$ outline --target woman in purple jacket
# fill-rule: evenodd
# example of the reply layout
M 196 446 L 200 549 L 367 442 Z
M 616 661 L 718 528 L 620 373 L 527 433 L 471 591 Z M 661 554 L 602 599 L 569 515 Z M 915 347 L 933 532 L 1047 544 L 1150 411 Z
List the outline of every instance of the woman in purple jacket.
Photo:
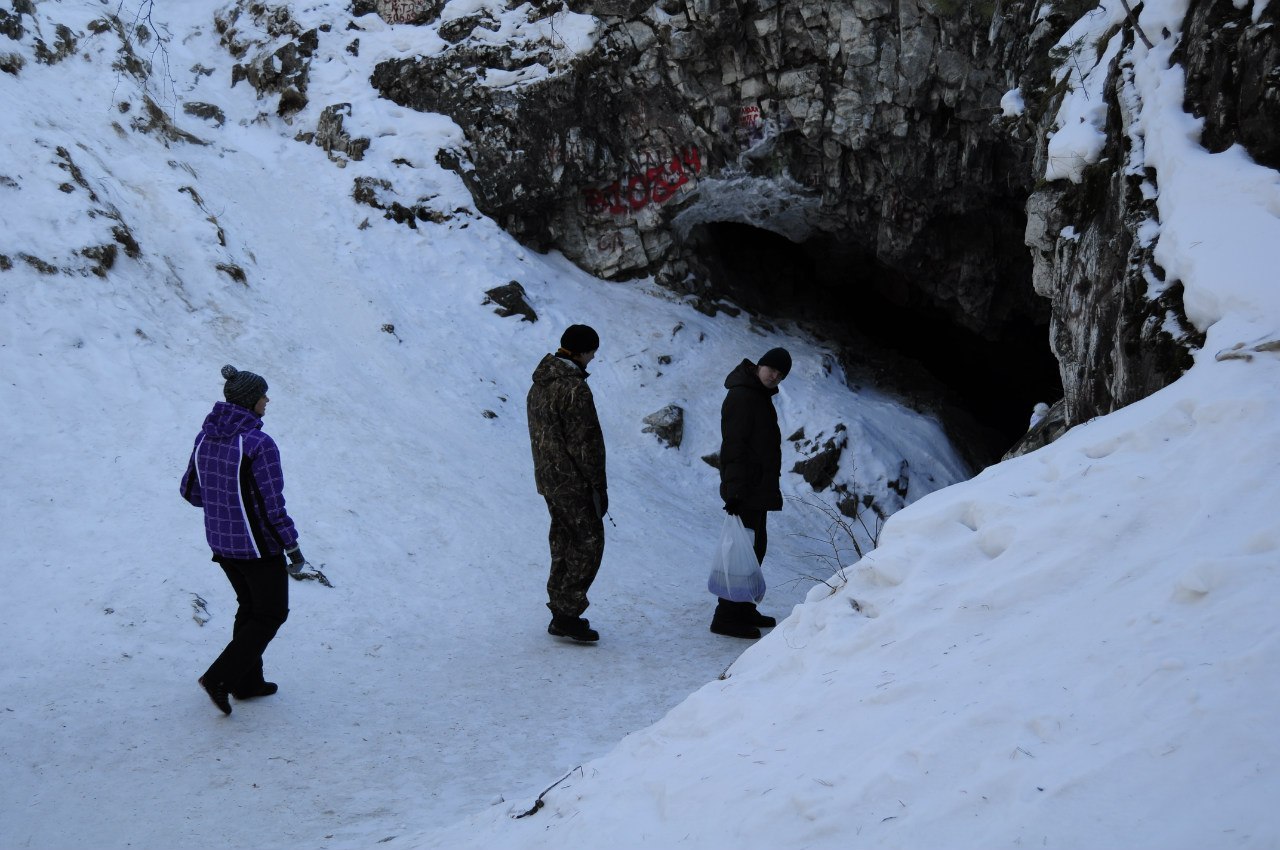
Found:
M 203 423 L 181 482 L 181 494 L 192 505 L 203 508 L 206 541 L 235 591 L 238 605 L 231 641 L 198 681 L 223 714 L 231 714 L 230 694 L 241 700 L 275 694 L 279 686 L 264 679 L 262 654 L 288 616 L 288 573 L 298 573 L 305 565 L 294 523 L 286 512 L 279 452 L 274 440 L 260 429 L 267 404 L 267 383 L 260 375 L 223 366 L 225 402 L 217 402 Z

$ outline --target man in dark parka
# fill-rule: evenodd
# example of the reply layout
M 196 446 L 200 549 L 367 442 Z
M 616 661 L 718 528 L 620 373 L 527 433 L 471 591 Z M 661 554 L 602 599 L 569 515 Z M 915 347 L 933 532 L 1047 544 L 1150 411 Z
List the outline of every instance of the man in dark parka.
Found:
M 780 487 L 781 461 L 781 435 L 773 402 L 777 387 L 791 370 L 791 357 L 784 348 L 773 348 L 755 363 L 745 359 L 725 378 L 726 395 L 721 410 L 720 492 L 726 513 L 740 517 L 744 526 L 754 532 L 754 550 L 758 561 L 762 563 L 767 549 L 766 512 L 782 510 L 783 502 Z M 753 602 L 734 602 L 720 597 L 710 628 L 713 633 L 742 638 L 759 638 L 759 628 L 776 626 L 775 619 L 759 613 Z
M 546 355 L 535 369 L 527 399 L 527 412 L 537 489 L 547 502 L 551 522 L 549 536 L 551 563 L 547 589 L 552 617 L 547 633 L 583 642 L 597 642 L 599 635 L 582 616 L 589 604 L 587 593 L 599 570 L 604 548 L 603 517 L 608 508 L 604 442 L 592 394 L 586 382 L 586 367 L 599 347 L 599 335 L 587 325 L 572 325 L 564 332 L 558 352 Z

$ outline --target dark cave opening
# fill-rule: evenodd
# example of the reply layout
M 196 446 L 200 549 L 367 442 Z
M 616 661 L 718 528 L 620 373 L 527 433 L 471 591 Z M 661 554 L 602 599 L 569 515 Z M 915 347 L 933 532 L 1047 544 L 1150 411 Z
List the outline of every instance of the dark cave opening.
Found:
M 854 251 L 825 237 L 798 244 L 775 233 L 744 224 L 720 222 L 696 226 L 686 242 L 704 266 L 717 293 L 761 318 L 790 322 L 838 347 L 851 381 L 885 388 L 937 413 L 957 446 L 978 469 L 995 461 L 1025 433 L 1033 406 L 1039 402 L 1052 403 L 1063 396 L 1057 362 L 1049 348 L 1049 307 L 1044 301 L 1043 316 L 1016 316 L 981 334 L 964 327 L 912 290 L 906 281 L 865 254 Z

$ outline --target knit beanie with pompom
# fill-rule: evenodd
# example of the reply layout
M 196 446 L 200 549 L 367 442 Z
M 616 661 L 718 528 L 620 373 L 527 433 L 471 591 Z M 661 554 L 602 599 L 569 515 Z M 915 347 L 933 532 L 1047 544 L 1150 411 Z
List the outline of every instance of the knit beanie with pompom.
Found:
M 220 372 L 226 380 L 224 387 L 224 394 L 226 401 L 253 411 L 259 399 L 267 393 L 268 385 L 264 378 L 254 373 L 246 371 L 241 371 L 230 365 L 225 365 Z

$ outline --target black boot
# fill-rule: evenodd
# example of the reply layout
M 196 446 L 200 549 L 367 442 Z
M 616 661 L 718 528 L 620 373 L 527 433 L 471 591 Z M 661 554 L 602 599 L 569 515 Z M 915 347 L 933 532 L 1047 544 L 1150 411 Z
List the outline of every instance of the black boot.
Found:
M 753 625 L 759 628 L 772 628 L 776 626 L 777 622 L 775 618 L 761 613 L 757 609 L 753 603 L 745 603 L 750 606 L 749 611 L 749 622 Z
M 197 681 L 205 691 L 213 703 L 226 715 L 232 714 L 232 708 L 228 696 L 228 690 L 222 683 L 206 682 L 203 676 Z
M 245 700 L 258 697 L 270 696 L 278 692 L 278 684 L 271 682 L 262 681 L 251 685 L 238 687 L 230 693 L 238 700 Z
M 566 637 L 578 642 L 595 642 L 599 640 L 599 633 L 589 627 L 589 621 L 583 618 L 558 615 L 555 615 L 549 625 L 547 630 L 550 635 L 558 637 Z
M 725 636 L 747 639 L 757 639 L 762 637 L 758 627 L 753 624 L 750 612 L 755 607 L 748 603 L 737 603 L 720 598 L 710 626 L 710 632 Z

